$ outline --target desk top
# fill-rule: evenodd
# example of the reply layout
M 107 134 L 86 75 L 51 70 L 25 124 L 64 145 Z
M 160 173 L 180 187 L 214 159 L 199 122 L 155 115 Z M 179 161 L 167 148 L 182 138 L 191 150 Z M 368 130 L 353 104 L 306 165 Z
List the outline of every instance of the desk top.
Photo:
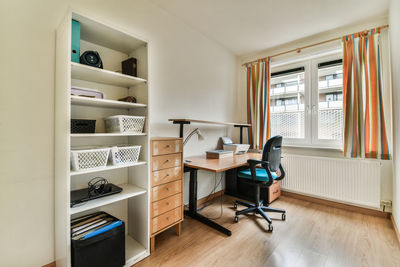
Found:
M 239 167 L 247 165 L 247 159 L 261 159 L 262 155 L 261 153 L 244 153 L 246 154 L 233 155 L 232 157 L 228 157 L 220 159 L 206 159 L 206 155 L 200 156 L 196 156 L 185 158 L 191 160 L 191 162 L 184 161 L 184 166 L 214 172 L 220 172 Z

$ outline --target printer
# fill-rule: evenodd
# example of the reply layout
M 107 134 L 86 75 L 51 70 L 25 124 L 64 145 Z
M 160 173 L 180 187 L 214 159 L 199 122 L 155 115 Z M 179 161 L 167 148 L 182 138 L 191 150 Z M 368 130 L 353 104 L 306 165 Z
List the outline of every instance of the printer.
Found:
M 221 138 L 223 142 L 223 148 L 224 150 L 233 151 L 234 154 L 242 154 L 247 152 L 250 146 L 249 144 L 234 144 L 230 137 L 222 137 Z

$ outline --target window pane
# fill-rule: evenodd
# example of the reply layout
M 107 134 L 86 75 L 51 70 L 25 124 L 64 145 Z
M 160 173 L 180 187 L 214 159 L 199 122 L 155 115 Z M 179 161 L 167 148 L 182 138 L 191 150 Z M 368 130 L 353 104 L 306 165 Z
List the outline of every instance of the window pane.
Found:
M 292 74 L 277 76 L 271 78 L 270 96 L 271 128 L 271 136 L 277 135 L 281 135 L 286 138 L 304 138 L 305 134 L 304 111 L 304 71 L 303 71 Z
M 342 87 L 343 83 L 342 76 L 342 65 L 335 65 L 337 66 L 320 67 L 318 70 L 318 139 L 332 140 L 337 141 L 342 141 L 343 135 L 343 91 Z

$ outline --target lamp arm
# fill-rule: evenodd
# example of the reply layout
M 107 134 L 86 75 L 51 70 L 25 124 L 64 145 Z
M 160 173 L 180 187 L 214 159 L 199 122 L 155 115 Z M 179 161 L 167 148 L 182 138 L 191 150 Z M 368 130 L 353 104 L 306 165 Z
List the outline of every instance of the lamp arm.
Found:
M 183 143 L 184 146 L 189 140 L 196 132 L 198 129 L 197 127 L 196 129 L 191 132 L 185 139 Z

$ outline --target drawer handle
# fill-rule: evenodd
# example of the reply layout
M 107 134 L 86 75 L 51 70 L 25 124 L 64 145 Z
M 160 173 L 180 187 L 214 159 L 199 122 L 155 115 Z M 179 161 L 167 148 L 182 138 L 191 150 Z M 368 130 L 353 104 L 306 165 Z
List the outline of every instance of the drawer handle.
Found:
M 169 206 L 170 204 L 171 203 L 167 202 L 166 205 Z
M 167 217 L 167 221 L 171 220 L 170 219 L 170 217 Z
M 170 189 L 171 188 L 167 187 L 166 190 L 169 191 Z
M 171 146 L 170 145 L 166 145 L 166 148 L 170 148 Z
M 170 161 L 168 158 L 165 162 L 165 163 L 169 163 Z
M 166 177 L 169 177 L 170 175 L 171 174 L 166 174 L 165 178 Z

